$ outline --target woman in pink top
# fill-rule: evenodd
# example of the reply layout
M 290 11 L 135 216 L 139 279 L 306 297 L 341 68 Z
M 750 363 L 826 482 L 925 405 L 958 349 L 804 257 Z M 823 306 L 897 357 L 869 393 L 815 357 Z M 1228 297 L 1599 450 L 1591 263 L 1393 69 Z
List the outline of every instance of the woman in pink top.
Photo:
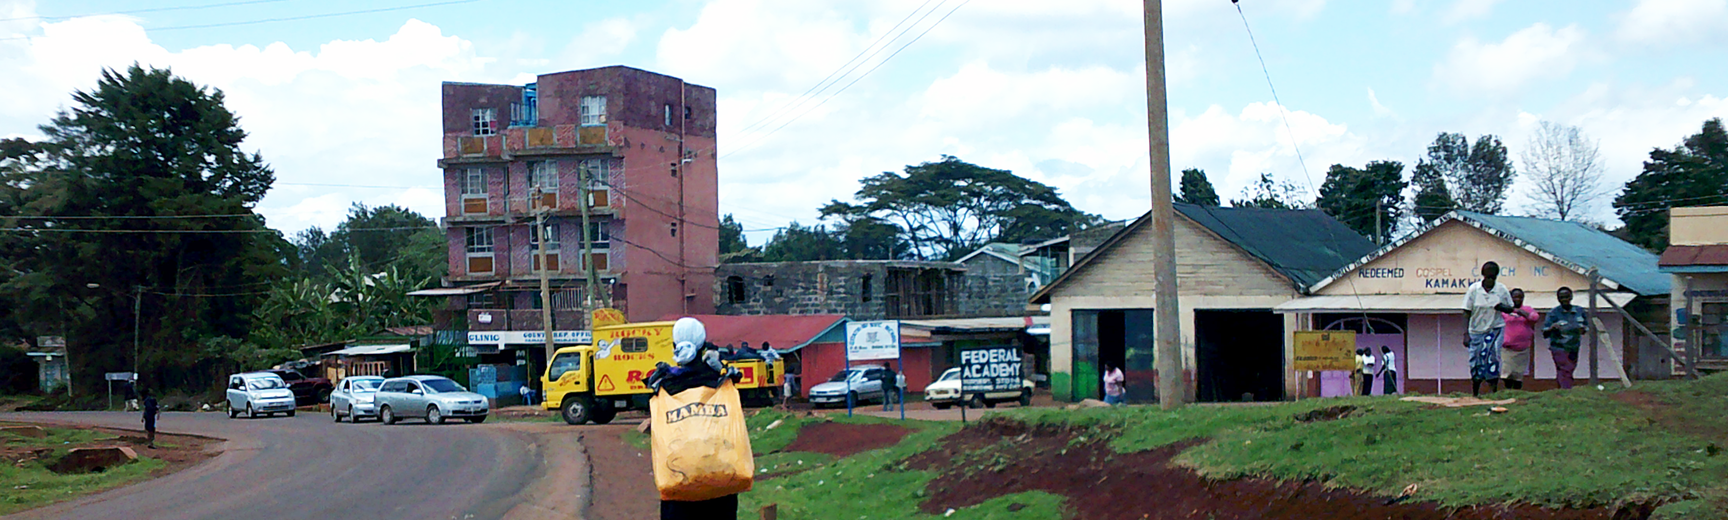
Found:
M 1533 308 L 1524 304 L 1525 294 L 1521 289 L 1513 289 L 1510 293 L 1513 303 L 1513 313 L 1503 313 L 1505 324 L 1500 366 L 1501 376 L 1507 389 L 1523 389 L 1522 383 L 1531 363 L 1536 325 L 1541 322 L 1541 317 Z

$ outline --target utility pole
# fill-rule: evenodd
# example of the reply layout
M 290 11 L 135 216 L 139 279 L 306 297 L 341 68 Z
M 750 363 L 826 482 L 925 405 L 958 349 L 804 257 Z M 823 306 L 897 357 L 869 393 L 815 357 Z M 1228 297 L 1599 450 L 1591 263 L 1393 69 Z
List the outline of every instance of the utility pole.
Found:
M 1178 408 L 1185 400 L 1185 387 L 1180 330 L 1173 220 L 1166 83 L 1162 27 L 1161 0 L 1144 0 L 1144 22 L 1151 181 L 1151 215 L 1154 241 L 1155 355 L 1158 396 L 1163 409 Z M 1126 352 L 1129 366 L 1135 367 L 1134 352 Z
M 143 290 L 143 286 L 135 286 L 134 325 L 134 351 L 133 376 L 135 380 L 139 377 L 140 369 L 140 331 L 141 309 L 141 298 Z
M 590 198 L 592 193 L 589 189 L 589 175 L 588 168 L 584 166 L 578 166 L 578 207 L 580 212 L 582 229 L 580 234 L 581 240 L 581 260 L 585 273 L 584 309 L 585 313 L 593 310 L 597 292 L 597 271 L 594 265 L 592 251 L 592 244 L 594 240 L 590 214 Z M 605 306 L 611 307 L 609 294 Z M 592 330 L 592 323 L 588 326 Z
M 1598 363 L 1599 333 L 1595 325 L 1597 318 L 1598 281 L 1601 276 L 1594 267 L 1588 273 L 1590 285 L 1589 292 L 1589 308 L 1587 314 L 1587 330 L 1589 345 L 1588 360 L 1589 364 L 1590 386 L 1599 386 L 1599 367 Z
M 545 216 L 549 208 L 544 203 L 542 188 L 536 187 L 532 192 L 533 200 L 535 204 L 535 232 L 537 239 L 536 253 L 539 270 L 539 287 L 542 306 L 541 313 L 544 335 L 544 346 L 547 359 L 551 359 L 556 349 L 554 339 L 553 307 L 550 291 L 550 264 L 546 252 L 546 244 L 548 237 L 545 226 Z

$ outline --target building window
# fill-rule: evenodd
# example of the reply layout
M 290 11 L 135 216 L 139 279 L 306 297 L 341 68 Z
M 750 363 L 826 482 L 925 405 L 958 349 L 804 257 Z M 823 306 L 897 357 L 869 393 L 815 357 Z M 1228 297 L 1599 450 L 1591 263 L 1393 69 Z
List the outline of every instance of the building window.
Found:
M 860 291 L 862 301 L 867 302 L 871 301 L 873 298 L 873 275 L 867 275 L 862 276 Z
M 523 88 L 522 102 L 511 104 L 511 126 L 537 126 L 537 84 L 529 84 Z
M 478 108 L 471 110 L 473 130 L 473 134 L 477 136 L 488 136 L 495 135 L 496 131 L 496 110 L 491 108 Z
M 669 225 L 670 236 L 676 237 L 678 233 L 678 223 L 674 222 Z
M 487 192 L 486 180 L 484 170 L 480 168 L 465 168 L 462 185 L 462 194 L 466 196 L 473 195 L 485 196 Z
M 611 159 L 590 159 L 582 161 L 581 166 L 584 171 L 584 175 L 588 180 L 589 189 L 606 189 L 610 186 L 613 167 Z
M 610 236 L 608 223 L 604 222 L 591 222 L 589 226 L 589 231 L 588 236 L 591 237 L 590 247 L 595 250 L 605 250 L 609 249 L 610 243 Z
M 733 304 L 743 303 L 746 299 L 746 285 L 743 278 L 739 276 L 731 276 L 726 279 L 726 291 L 728 303 Z
M 540 233 L 535 233 L 531 231 L 529 234 L 529 246 L 531 251 L 538 251 L 540 246 L 541 238 L 545 238 L 545 250 L 549 252 L 555 252 L 560 250 L 559 228 L 559 224 L 555 223 L 548 223 L 540 227 Z M 534 229 L 531 225 L 530 230 Z
M 579 310 L 583 308 L 583 302 L 582 289 L 578 287 L 574 288 L 566 288 L 553 291 L 552 296 L 553 304 L 555 310 Z
M 666 104 L 663 111 L 664 125 L 668 127 L 672 125 L 673 117 L 672 105 Z
M 557 165 L 556 161 L 538 161 L 529 163 L 529 190 L 538 188 L 547 192 L 556 192 L 559 187 Z
M 496 296 L 494 292 L 488 291 L 486 292 L 474 293 L 466 295 L 468 309 L 482 309 L 497 308 Z
M 593 126 L 604 125 L 606 121 L 605 113 L 606 109 L 606 98 L 603 96 L 585 96 L 581 98 L 580 112 L 581 126 Z
M 691 107 L 685 105 L 684 110 L 684 119 L 692 119 L 692 112 Z
M 493 252 L 493 228 L 465 228 L 465 238 L 466 252 L 470 254 L 489 254 Z
M 763 277 L 762 281 L 762 285 L 766 287 L 770 287 L 774 286 L 774 275 L 770 274 Z

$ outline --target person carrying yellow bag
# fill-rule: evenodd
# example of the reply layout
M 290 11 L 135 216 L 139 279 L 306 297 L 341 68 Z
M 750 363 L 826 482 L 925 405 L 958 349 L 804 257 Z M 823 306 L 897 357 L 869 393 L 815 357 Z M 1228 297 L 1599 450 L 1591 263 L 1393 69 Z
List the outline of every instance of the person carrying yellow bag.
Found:
M 721 365 L 716 349 L 707 348 L 705 328 L 697 319 L 685 317 L 675 321 L 672 332 L 676 365 L 660 364 L 643 381 L 656 393 L 649 401 L 655 482 L 661 496 L 661 519 L 666 520 L 736 519 L 738 494 L 749 490 L 753 483 L 753 459 L 739 394 L 734 385 L 740 375 L 736 370 Z

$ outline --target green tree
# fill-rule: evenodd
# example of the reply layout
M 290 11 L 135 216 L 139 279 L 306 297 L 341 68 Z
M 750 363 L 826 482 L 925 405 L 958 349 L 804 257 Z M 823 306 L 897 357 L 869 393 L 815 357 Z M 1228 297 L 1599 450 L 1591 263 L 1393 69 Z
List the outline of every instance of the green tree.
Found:
M 1220 206 L 1220 199 L 1204 171 L 1196 168 L 1189 168 L 1181 171 L 1180 191 L 1176 198 L 1176 202 L 1207 206 Z
M 1473 145 L 1464 134 L 1441 132 L 1428 148 L 1427 157 L 1418 162 L 1418 171 L 1425 164 L 1437 171 L 1447 184 L 1448 192 L 1458 209 L 1490 214 L 1500 214 L 1516 173 L 1506 148 L 1495 135 L 1481 135 Z
M 862 217 L 847 220 L 837 225 L 834 234 L 840 237 L 845 257 L 849 259 L 899 259 L 911 250 L 901 237 L 902 233 L 898 227 L 877 218 Z
M 1316 202 L 1317 207 L 1359 233 L 1381 243 L 1388 242 L 1401 214 L 1406 183 L 1403 179 L 1403 164 L 1395 161 L 1372 161 L 1360 169 L 1337 164 L 1330 167 Z
M 1453 199 L 1442 174 L 1433 164 L 1423 161 L 1414 168 L 1410 184 L 1416 191 L 1411 201 L 1411 213 L 1421 219 L 1422 223 L 1431 222 L 1451 211 L 1459 207 Z
M 824 225 L 819 224 L 806 227 L 795 221 L 776 233 L 763 248 L 763 260 L 771 262 L 781 262 L 846 259 L 844 242 L 840 235 L 828 230 Z
M 1626 184 L 1613 203 L 1617 214 L 1626 226 L 1626 232 L 1633 242 L 1653 251 L 1665 250 L 1669 242 L 1667 209 L 1673 207 L 1720 204 L 1728 200 L 1728 135 L 1720 117 L 1705 121 L 1699 132 L 1686 138 L 1673 149 L 1653 148 L 1640 174 Z
M 313 227 L 296 234 L 292 242 L 298 252 L 303 272 L 323 281 L 330 281 L 325 276 L 354 257 L 363 271 L 379 272 L 388 267 L 395 267 L 409 277 L 438 279 L 448 272 L 448 263 L 444 235 L 432 220 L 411 210 L 392 205 L 372 207 L 357 203 L 352 205 L 346 219 L 327 235 L 319 228 Z
M 856 204 L 835 200 L 821 208 L 822 217 L 874 217 L 897 226 L 911 245 L 908 257 L 924 259 L 954 259 L 990 241 L 1018 241 L 1064 235 L 1099 221 L 1099 217 L 1076 210 L 1052 187 L 1017 176 L 1007 170 L 986 168 L 944 154 L 939 161 L 907 166 L 903 174 L 888 172 L 864 179 L 855 196 Z
M 251 323 L 232 317 L 249 315 L 260 299 L 258 281 L 283 278 L 291 246 L 252 212 L 275 178 L 259 154 L 240 149 L 246 135 L 219 91 L 203 88 L 163 70 L 133 66 L 122 72 L 105 69 L 93 90 L 74 92 L 72 104 L 41 129 L 46 138 L 29 161 L 10 160 L 8 184 L 17 204 L 11 226 L 25 229 L 12 238 L 17 256 L 8 253 L 14 275 L 0 286 L 8 304 L 36 318 L 21 326 L 43 332 L 67 331 L 74 381 L 91 391 L 100 388 L 99 373 L 141 367 L 144 384 L 159 388 L 203 389 L 212 384 L 212 360 L 196 345 L 206 337 L 246 337 Z M 132 345 L 136 339 L 141 355 L 134 359 Z
M 1302 190 L 1291 183 L 1277 183 L 1272 177 L 1270 173 L 1262 173 L 1258 181 L 1243 190 L 1241 199 L 1231 200 L 1231 207 L 1247 207 L 1271 209 L 1304 209 L 1312 205 L 1302 200 Z
M 744 228 L 731 214 L 727 214 L 721 219 L 719 233 L 719 256 L 722 263 L 731 263 L 760 261 L 760 251 L 749 246 L 744 236 Z

